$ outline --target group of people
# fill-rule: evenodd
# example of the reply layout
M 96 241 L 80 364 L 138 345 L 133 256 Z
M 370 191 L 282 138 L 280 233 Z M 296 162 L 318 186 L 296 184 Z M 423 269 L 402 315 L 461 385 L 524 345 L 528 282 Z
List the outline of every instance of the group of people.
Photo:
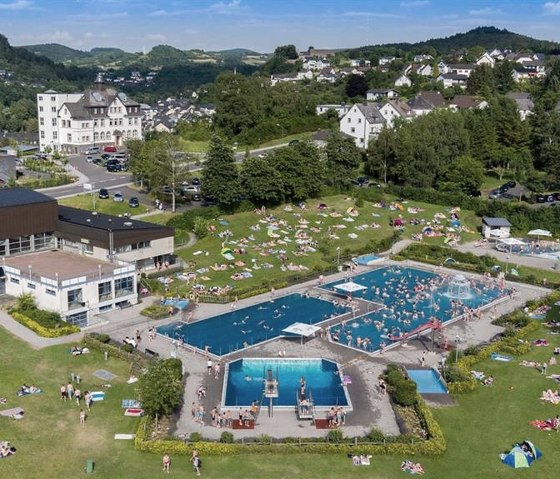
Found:
M 0 441 L 0 459 L 3 458 L 10 456 L 16 453 L 16 448 L 10 445 L 10 443 L 6 441 Z
M 193 469 L 197 476 L 200 476 L 200 472 L 202 465 L 202 461 L 197 450 L 193 450 L 192 452 L 190 461 L 193 467 Z M 171 459 L 167 451 L 162 458 L 163 472 L 170 473 L 171 463 Z
M 17 393 L 18 396 L 23 396 L 31 394 L 36 394 L 41 392 L 41 389 L 33 385 L 27 385 L 24 383 L 20 388 Z
M 327 413 L 327 419 L 329 427 L 333 427 L 333 428 L 345 425 L 345 419 L 346 413 L 341 406 L 335 407 L 333 405 Z

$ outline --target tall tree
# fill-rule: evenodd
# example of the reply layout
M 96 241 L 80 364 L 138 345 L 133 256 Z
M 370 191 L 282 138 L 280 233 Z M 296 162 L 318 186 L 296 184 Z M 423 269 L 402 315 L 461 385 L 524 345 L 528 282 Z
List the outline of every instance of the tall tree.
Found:
M 467 81 L 467 93 L 474 95 L 486 95 L 494 90 L 494 71 L 492 67 L 485 64 L 480 65 L 472 72 Z
M 278 204 L 283 200 L 284 194 L 282 183 L 282 177 L 267 157 L 263 158 L 259 157 L 247 157 L 243 162 L 240 173 L 240 181 L 243 192 L 252 203 L 257 206 Z
M 468 193 L 479 189 L 484 179 L 484 168 L 482 163 L 469 156 L 463 156 L 459 158 L 450 166 L 442 180 L 441 185 L 446 185 L 445 189 L 457 189 L 466 193 Z
M 352 139 L 342 136 L 339 132 L 335 132 L 328 138 L 325 150 L 326 164 L 326 174 L 327 180 L 331 185 L 339 187 L 345 187 L 350 185 L 351 177 L 359 166 L 362 160 L 362 156 L 361 152 Z
M 219 205 L 229 210 L 238 202 L 240 193 L 238 172 L 235 163 L 235 156 L 232 148 L 228 146 L 223 138 L 216 135 L 211 139 L 207 156 L 202 172 L 203 180 L 202 190 L 204 194 L 214 197 Z
M 504 61 L 497 64 L 494 68 L 494 84 L 496 91 L 501 93 L 505 93 L 509 91 L 513 88 L 514 82 L 512 75 L 513 67 L 513 63 L 509 61 Z
M 384 184 L 387 184 L 389 170 L 394 165 L 396 160 L 395 151 L 395 130 L 384 128 L 380 133 L 376 140 L 369 143 L 368 148 L 368 158 L 365 169 L 366 173 L 383 180 Z
M 360 96 L 365 98 L 368 90 L 368 83 L 366 79 L 363 75 L 349 75 L 346 86 L 346 93 L 348 97 L 353 98 Z
M 151 364 L 145 374 L 140 378 L 137 389 L 138 397 L 146 414 L 151 417 L 163 416 L 167 416 L 173 413 L 176 408 L 180 405 L 182 397 L 182 386 L 181 379 L 176 370 L 166 361 L 158 361 Z

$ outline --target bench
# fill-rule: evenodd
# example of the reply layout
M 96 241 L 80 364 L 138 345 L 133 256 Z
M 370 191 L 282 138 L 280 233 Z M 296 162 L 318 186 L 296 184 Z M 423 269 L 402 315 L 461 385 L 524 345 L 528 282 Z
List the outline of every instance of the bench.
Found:
M 147 348 L 145 350 L 145 354 L 151 357 L 152 357 L 156 358 L 159 357 L 159 353 L 158 353 Z

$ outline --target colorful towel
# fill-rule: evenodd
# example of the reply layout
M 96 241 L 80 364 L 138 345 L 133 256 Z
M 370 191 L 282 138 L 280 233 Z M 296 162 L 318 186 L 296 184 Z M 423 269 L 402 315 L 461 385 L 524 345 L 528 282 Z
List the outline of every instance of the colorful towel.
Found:
M 550 402 L 553 404 L 560 404 L 560 395 L 557 391 L 553 391 L 549 389 L 545 391 L 544 390 L 540 399 L 546 402 Z
M 133 399 L 126 399 L 122 400 L 122 405 L 121 407 L 125 409 L 130 408 L 141 408 L 141 404 L 140 401 Z
M 136 417 L 138 417 L 143 416 L 144 412 L 144 410 L 140 408 L 127 408 L 124 413 L 125 416 Z
M 512 360 L 513 359 L 509 356 L 504 355 L 497 353 L 492 353 L 491 358 L 492 359 L 497 361 L 508 362 Z
M 544 421 L 540 420 L 538 420 L 530 421 L 530 424 L 544 431 L 557 431 L 559 427 L 559 424 L 557 419 L 556 418 L 552 418 Z
M 17 392 L 17 396 L 26 396 L 36 394 L 41 394 L 43 391 L 41 389 L 37 389 L 33 391 L 27 390 L 23 391 L 21 390 Z

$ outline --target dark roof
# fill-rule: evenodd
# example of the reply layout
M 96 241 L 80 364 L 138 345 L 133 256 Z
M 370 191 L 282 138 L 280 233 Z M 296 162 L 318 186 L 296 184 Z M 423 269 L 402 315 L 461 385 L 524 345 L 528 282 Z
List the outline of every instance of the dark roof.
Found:
M 58 212 L 58 217 L 59 221 L 92 228 L 116 232 L 120 231 L 143 230 L 168 230 L 173 234 L 173 228 L 163 226 L 156 224 L 133 219 L 100 213 L 94 214 L 90 211 L 59 205 Z
M 427 101 L 434 107 L 442 107 L 446 105 L 445 99 L 441 93 L 437 91 L 421 91 L 418 96 Z
M 32 204 L 44 203 L 56 201 L 54 198 L 27 188 L 16 187 L 18 188 L 8 188 L 0 189 L 0 207 L 9 207 Z
M 482 222 L 486 225 L 490 227 L 511 227 L 512 225 L 507 219 L 503 218 L 483 217 Z

